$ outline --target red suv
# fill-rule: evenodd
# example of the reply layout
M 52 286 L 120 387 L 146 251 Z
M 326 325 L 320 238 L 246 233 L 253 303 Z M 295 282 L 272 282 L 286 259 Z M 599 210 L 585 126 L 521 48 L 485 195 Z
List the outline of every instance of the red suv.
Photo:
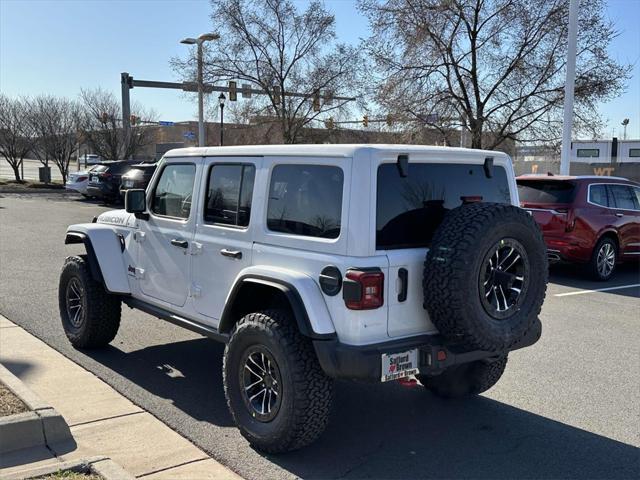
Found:
M 612 276 L 617 262 L 640 257 L 640 184 L 622 178 L 597 176 L 557 176 L 525 175 L 517 178 L 520 205 L 532 214 L 540 226 L 544 236 L 550 261 L 566 261 L 586 264 L 593 277 L 599 280 L 607 280 Z

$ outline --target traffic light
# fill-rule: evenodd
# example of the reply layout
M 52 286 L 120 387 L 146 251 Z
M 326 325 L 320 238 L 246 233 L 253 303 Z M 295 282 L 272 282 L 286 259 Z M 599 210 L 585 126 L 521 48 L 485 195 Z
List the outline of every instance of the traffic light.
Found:
M 323 123 L 325 123 L 325 127 L 328 129 L 334 129 L 335 125 L 334 121 L 332 117 L 330 117 Z
M 130 115 L 130 123 L 133 127 L 138 122 L 139 118 L 135 115 Z
M 228 88 L 229 100 L 232 101 L 237 101 L 237 83 L 234 81 L 229 81 L 228 84 Z
M 369 120 L 368 115 L 365 114 L 363 117 L 362 123 L 365 128 L 369 126 Z
M 281 91 L 280 86 L 276 85 L 275 84 L 273 88 L 274 96 L 274 102 L 278 105 L 282 104 L 281 103 Z
M 107 123 L 109 119 L 109 115 L 105 112 L 104 111 L 101 115 L 101 120 L 103 124 L 105 124 Z
M 390 114 L 388 114 L 386 118 L 386 122 L 387 126 L 391 127 L 393 124 L 393 116 Z
M 317 90 L 314 94 L 313 99 L 313 111 L 317 112 L 320 111 L 320 95 L 318 91 Z

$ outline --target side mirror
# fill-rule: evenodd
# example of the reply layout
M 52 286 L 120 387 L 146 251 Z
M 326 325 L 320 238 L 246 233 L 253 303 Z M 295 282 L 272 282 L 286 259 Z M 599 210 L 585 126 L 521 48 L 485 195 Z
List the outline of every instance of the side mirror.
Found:
M 141 189 L 128 189 L 125 194 L 125 210 L 129 213 L 135 213 L 137 218 L 141 218 L 145 214 L 146 210 L 146 194 L 145 190 Z

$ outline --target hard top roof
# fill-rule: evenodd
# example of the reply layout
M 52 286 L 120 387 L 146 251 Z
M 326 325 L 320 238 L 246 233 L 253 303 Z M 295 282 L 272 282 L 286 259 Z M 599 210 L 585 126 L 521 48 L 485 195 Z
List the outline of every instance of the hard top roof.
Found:
M 315 156 L 352 157 L 357 150 L 368 149 L 378 152 L 386 152 L 416 154 L 422 153 L 449 154 L 456 152 L 467 155 L 482 156 L 491 156 L 495 157 L 506 156 L 504 152 L 450 147 L 414 145 L 396 144 L 294 144 L 290 145 L 248 145 L 217 147 L 199 147 L 175 149 L 167 152 L 165 157 L 204 156 L 234 156 L 238 155 L 259 156 Z

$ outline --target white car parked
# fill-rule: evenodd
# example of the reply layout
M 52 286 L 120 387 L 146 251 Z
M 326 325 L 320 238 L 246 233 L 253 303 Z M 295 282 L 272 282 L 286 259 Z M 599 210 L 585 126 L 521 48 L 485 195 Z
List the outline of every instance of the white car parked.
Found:
M 89 181 L 89 174 L 95 167 L 76 172 L 71 172 L 68 174 L 67 181 L 65 184 L 65 189 L 75 191 L 81 194 L 86 197 L 88 197 L 87 188 Z
M 146 191 L 132 188 L 125 193 L 125 210 L 106 211 L 90 223 L 69 226 L 65 243 L 84 243 L 87 255 L 67 257 L 60 277 L 58 306 L 66 335 L 76 348 L 102 347 L 113 340 L 119 329 L 122 303 L 227 344 L 223 361 L 224 390 L 232 417 L 250 444 L 269 453 L 296 449 L 315 441 L 328 423 L 334 378 L 385 382 L 415 376 L 428 390 L 442 398 L 478 394 L 492 387 L 504 372 L 509 352 L 535 343 L 541 335 L 540 312 L 547 285 L 546 249 L 539 228 L 531 216 L 518 207 L 518 194 L 511 161 L 507 154 L 491 151 L 400 145 L 289 145 L 197 148 L 172 150 L 161 159 Z

